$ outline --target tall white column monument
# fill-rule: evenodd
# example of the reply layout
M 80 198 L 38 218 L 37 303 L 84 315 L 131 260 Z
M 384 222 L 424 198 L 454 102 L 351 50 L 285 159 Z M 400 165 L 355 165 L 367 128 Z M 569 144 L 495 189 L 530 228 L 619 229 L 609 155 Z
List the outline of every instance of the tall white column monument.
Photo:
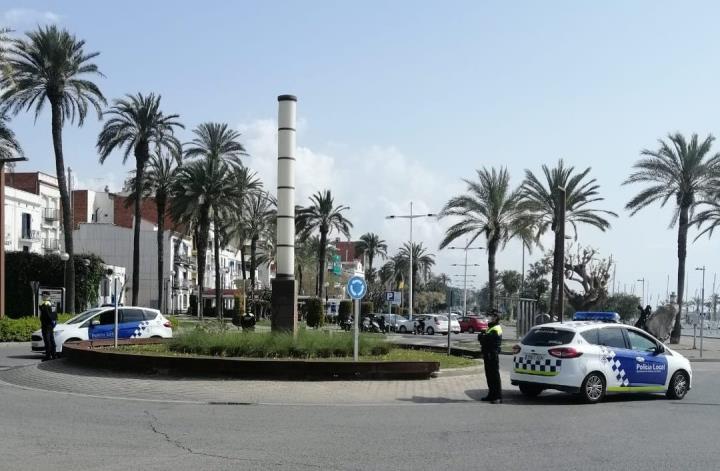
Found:
M 296 112 L 297 97 L 290 95 L 282 95 L 277 98 L 279 103 L 278 122 L 278 137 L 277 212 L 277 237 L 276 276 L 272 283 L 272 330 L 297 332 L 297 291 L 294 276 L 295 212 L 295 180 Z

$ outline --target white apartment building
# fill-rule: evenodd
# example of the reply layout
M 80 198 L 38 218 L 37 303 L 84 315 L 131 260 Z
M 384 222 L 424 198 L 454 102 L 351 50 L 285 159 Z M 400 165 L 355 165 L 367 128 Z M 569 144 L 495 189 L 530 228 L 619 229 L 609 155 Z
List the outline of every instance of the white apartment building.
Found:
M 4 205 L 5 213 L 5 251 L 25 251 L 37 253 L 51 253 L 61 250 L 63 245 L 62 236 L 60 202 L 60 195 L 56 177 L 39 172 L 27 173 L 19 173 L 7 172 L 6 176 L 5 201 Z

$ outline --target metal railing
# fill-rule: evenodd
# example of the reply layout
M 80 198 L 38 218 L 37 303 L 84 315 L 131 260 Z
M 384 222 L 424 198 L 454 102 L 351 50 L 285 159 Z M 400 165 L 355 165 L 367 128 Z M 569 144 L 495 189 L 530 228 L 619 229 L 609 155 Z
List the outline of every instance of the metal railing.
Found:
M 59 249 L 60 245 L 59 240 L 57 239 L 44 238 L 43 240 L 42 238 L 42 246 L 44 250 L 49 251 L 54 251 Z
M 43 217 L 48 220 L 58 220 L 59 216 L 59 210 L 56 208 L 44 208 L 43 211 Z

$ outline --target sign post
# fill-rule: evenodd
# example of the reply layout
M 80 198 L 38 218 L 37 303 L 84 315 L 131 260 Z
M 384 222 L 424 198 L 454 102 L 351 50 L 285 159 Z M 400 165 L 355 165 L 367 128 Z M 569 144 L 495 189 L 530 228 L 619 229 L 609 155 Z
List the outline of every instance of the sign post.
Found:
M 359 327 L 360 305 L 360 301 L 367 293 L 367 285 L 364 279 L 358 276 L 352 276 L 347 283 L 347 291 L 349 295 L 354 301 L 354 346 L 353 355 L 354 361 L 358 361 L 359 353 Z

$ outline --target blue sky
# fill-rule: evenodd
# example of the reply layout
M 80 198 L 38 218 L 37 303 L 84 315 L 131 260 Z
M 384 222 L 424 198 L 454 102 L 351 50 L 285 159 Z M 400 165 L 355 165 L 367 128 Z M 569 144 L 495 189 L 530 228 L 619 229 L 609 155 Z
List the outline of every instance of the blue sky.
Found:
M 411 199 L 421 211 L 436 211 L 452 195 L 464 190 L 460 178 L 472 178 L 475 168 L 506 165 L 518 185 L 526 168 L 536 171 L 560 158 L 580 168 L 591 166 L 607 201 L 597 206 L 620 213 L 608 234 L 580 227 L 580 241 L 617 258 L 617 282 L 628 287 L 644 276 L 649 282 L 649 295 L 664 295 L 668 273 L 672 288 L 676 267 L 675 231 L 667 229 L 671 210 L 649 209 L 630 219 L 623 206 L 638 189 L 620 186 L 643 147 L 655 148 L 657 139 L 673 131 L 720 134 L 718 71 L 719 36 L 715 33 L 720 6 L 713 2 L 459 2 L 392 1 L 334 2 L 127 1 L 117 4 L 89 1 L 62 2 L 0 2 L 0 21 L 21 32 L 48 21 L 57 22 L 87 41 L 88 49 L 102 52 L 96 61 L 106 78 L 97 80 L 108 99 L 139 91 L 162 93 L 165 111 L 179 113 L 189 129 L 206 120 L 227 122 L 243 131 L 251 157 L 248 162 L 273 188 L 274 174 L 276 95 L 289 92 L 299 96 L 299 202 L 317 189 L 332 188 L 340 201 L 349 205 L 356 235 L 376 230 L 395 247 L 408 236 L 405 224 L 383 220 L 384 214 L 406 212 Z M 101 124 L 92 118 L 83 128 L 67 127 L 64 134 L 66 161 L 77 172 L 79 186 L 119 188 L 130 165 L 123 167 L 117 155 L 100 167 L 93 145 Z M 31 160 L 21 169 L 54 172 L 47 113 L 34 124 L 31 115 L 20 115 L 11 122 Z M 439 270 L 454 274 L 461 254 L 436 251 L 445 223 L 417 222 L 415 234 L 438 255 Z M 714 272 L 720 270 L 720 238 L 700 240 L 689 248 L 688 267 L 707 264 L 709 293 Z M 511 242 L 497 260 L 500 269 L 521 269 L 519 245 Z M 688 271 L 691 296 L 700 284 L 700 272 Z M 485 267 L 478 269 L 477 285 L 487 280 Z M 472 262 L 485 264 L 485 258 L 476 254 Z

